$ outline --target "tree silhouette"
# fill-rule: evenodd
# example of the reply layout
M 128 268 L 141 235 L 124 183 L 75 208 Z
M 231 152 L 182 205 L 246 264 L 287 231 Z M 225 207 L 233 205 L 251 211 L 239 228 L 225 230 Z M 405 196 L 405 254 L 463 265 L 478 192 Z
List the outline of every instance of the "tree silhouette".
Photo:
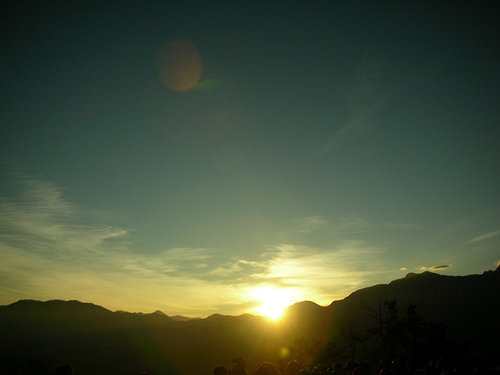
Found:
M 397 307 L 397 300 L 393 298 L 393 300 L 380 302 L 375 309 L 367 307 L 368 309 L 368 315 L 375 320 L 374 326 L 368 330 L 367 335 L 368 338 L 373 337 L 379 342 L 383 355 L 391 354 L 401 348 L 401 344 L 403 340 L 404 330 L 404 321 L 400 318 L 400 314 Z
M 357 359 L 357 346 L 362 343 L 367 339 L 366 334 L 363 334 L 357 330 L 353 320 L 349 320 L 348 322 L 342 325 L 341 330 L 341 335 L 346 343 L 350 353 L 350 358 L 354 360 Z
M 339 346 L 336 342 L 330 341 L 323 346 L 320 350 L 313 364 L 328 364 L 332 365 L 338 362 L 344 361 L 347 357 L 345 353 L 346 349 L 346 346 Z
M 396 298 L 388 301 L 384 301 L 378 304 L 377 308 L 368 308 L 368 314 L 375 322 L 373 326 L 367 332 L 366 339 L 375 339 L 379 344 L 379 357 L 387 356 L 393 358 L 407 358 L 419 362 L 424 362 L 433 359 L 459 357 L 465 355 L 466 347 L 460 345 L 448 339 L 448 328 L 442 323 L 428 323 L 422 317 L 417 314 L 417 306 L 411 303 L 407 308 L 404 314 L 399 312 Z
M 290 359 L 296 360 L 302 363 L 308 363 L 312 361 L 316 357 L 322 346 L 322 342 L 318 341 L 311 341 L 302 336 L 294 336 L 292 343 L 290 346 Z

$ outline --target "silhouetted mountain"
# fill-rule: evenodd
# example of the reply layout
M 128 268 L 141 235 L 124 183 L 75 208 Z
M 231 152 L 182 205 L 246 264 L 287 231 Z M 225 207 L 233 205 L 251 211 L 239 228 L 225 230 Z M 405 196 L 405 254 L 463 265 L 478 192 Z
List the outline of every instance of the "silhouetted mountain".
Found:
M 146 364 L 133 342 L 138 340 L 144 348 L 154 344 L 154 333 L 173 323 L 172 319 L 163 314 L 139 314 L 123 312 L 112 312 L 100 306 L 76 301 L 61 301 L 57 300 L 44 302 L 29 300 L 22 300 L 7 306 L 0 306 L 0 329 L 2 336 L 0 343 L 0 352 L 3 356 L 0 369 L 0 373 L 8 373 L 9 367 L 14 367 L 16 362 L 39 360 L 39 358 L 48 358 L 60 365 L 67 363 L 79 364 L 80 373 L 101 373 L 94 368 L 102 367 L 109 370 L 113 367 L 125 370 L 131 368 L 140 373 Z
M 470 354 L 494 357 L 498 349 L 500 302 L 497 296 L 500 286 L 500 270 L 476 275 L 455 277 L 426 272 L 419 274 L 408 274 L 405 278 L 359 290 L 344 299 L 323 307 L 307 300 L 288 307 L 281 322 L 273 322 L 261 317 L 246 314 L 239 316 L 212 315 L 204 319 L 190 319 L 178 321 L 159 311 L 149 314 L 110 311 L 100 306 L 76 301 L 41 301 L 22 300 L 7 306 L 0 306 L 0 373 L 44 373 L 41 369 L 45 368 L 47 373 L 54 373 L 55 366 L 70 363 L 75 370 L 75 375 L 118 373 L 136 375 L 142 371 L 149 371 L 153 374 L 208 374 L 219 364 L 230 366 L 232 358 L 243 357 L 252 371 L 262 360 L 277 361 L 284 348 L 290 348 L 289 353 L 300 355 L 297 347 L 307 343 L 332 341 L 342 345 L 346 344 L 345 327 L 350 327 L 361 333 L 368 330 L 376 324 L 370 315 L 385 301 L 396 299 L 399 311 L 404 312 L 411 303 L 417 305 L 417 313 L 428 322 L 443 322 L 447 327 L 453 340 L 470 343 Z
M 374 324 L 373 319 L 369 319 L 369 310 L 377 309 L 381 302 L 396 299 L 402 313 L 411 304 L 417 305 L 417 313 L 429 322 L 442 322 L 447 326 L 450 333 L 450 338 L 459 342 L 466 342 L 471 344 L 471 354 L 493 356 L 497 354 L 498 346 L 496 341 L 500 334 L 500 328 L 497 323 L 500 315 L 500 301 L 497 296 L 500 289 L 500 267 L 493 271 L 488 271 L 480 275 L 458 276 L 445 276 L 429 272 L 418 274 L 410 273 L 404 278 L 392 281 L 388 284 L 377 285 L 356 291 L 343 300 L 333 302 L 328 308 L 331 312 L 332 322 L 331 336 L 335 341 L 340 339 L 342 326 L 354 321 L 360 330 L 368 328 Z
M 309 301 L 303 301 L 290 306 L 285 310 L 281 324 L 281 328 L 284 336 L 291 340 L 295 336 L 299 336 L 314 341 L 323 341 L 327 339 L 331 323 L 331 313 L 326 307 L 320 306 L 313 302 Z

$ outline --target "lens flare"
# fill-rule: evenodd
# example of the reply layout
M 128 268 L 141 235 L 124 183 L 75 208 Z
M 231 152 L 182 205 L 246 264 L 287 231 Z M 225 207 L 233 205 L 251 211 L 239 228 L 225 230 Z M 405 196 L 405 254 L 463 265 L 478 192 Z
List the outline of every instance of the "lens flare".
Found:
M 200 82 L 194 89 L 194 91 L 209 91 L 213 90 L 218 87 L 221 83 L 222 82 L 218 79 L 207 79 L 207 80 Z
M 161 47 L 158 53 L 157 61 L 159 74 L 162 81 L 165 85 L 174 91 L 179 92 L 189 91 L 195 88 L 200 81 L 202 72 L 202 62 L 197 49 L 193 43 L 185 39 L 180 39 L 171 42 Z

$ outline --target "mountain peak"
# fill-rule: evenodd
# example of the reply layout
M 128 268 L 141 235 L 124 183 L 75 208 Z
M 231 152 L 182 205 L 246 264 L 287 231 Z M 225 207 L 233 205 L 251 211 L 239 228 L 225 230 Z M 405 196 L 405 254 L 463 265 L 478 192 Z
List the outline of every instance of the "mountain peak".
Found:
M 433 272 L 429 271 L 425 271 L 421 273 L 416 273 L 412 272 L 408 273 L 403 279 L 409 279 L 418 277 L 422 278 L 425 277 L 429 278 L 430 277 L 438 277 L 443 276 Z M 398 280 L 393 280 L 396 281 Z
M 28 299 L 24 299 L 13 303 L 8 306 L 14 309 L 35 310 L 42 309 L 47 310 L 51 309 L 56 310 L 75 310 L 100 311 L 110 313 L 110 311 L 101 306 L 86 302 L 81 302 L 77 300 L 71 300 L 67 301 L 58 299 L 53 300 L 43 301 Z
M 286 316 L 295 315 L 299 315 L 301 316 L 306 315 L 313 314 L 319 310 L 323 310 L 323 307 L 311 301 L 300 301 L 302 302 L 298 302 L 291 305 L 285 309 L 285 314 Z
M 404 277 L 405 279 L 410 278 L 417 276 L 418 276 L 418 274 L 411 272 L 409 273 Z
M 322 307 L 320 306 L 314 302 L 309 300 L 305 300 L 303 301 L 297 302 L 289 306 L 290 309 L 290 307 L 295 308 L 311 308 Z

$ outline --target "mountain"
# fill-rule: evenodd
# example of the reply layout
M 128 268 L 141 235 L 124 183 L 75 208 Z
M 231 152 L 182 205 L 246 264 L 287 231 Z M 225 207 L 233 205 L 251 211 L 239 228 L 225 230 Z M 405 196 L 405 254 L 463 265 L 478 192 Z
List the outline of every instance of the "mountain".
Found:
M 402 317 L 410 304 L 416 305 L 416 313 L 428 324 L 443 322 L 448 328 L 450 339 L 459 343 L 469 343 L 469 355 L 495 358 L 498 349 L 500 302 L 497 296 L 500 289 L 500 269 L 479 275 L 461 276 L 444 276 L 433 273 L 411 274 L 387 284 L 377 285 L 359 290 L 342 300 L 332 302 L 329 306 L 321 306 L 309 301 L 297 303 L 287 308 L 281 321 L 273 322 L 262 317 L 247 314 L 236 316 L 213 315 L 204 319 L 175 319 L 157 311 L 151 314 L 131 313 L 120 311 L 112 312 L 100 306 L 76 301 L 46 301 L 22 300 L 7 306 L 0 306 L 0 373 L 53 374 L 56 367 L 71 363 L 76 375 L 118 373 L 136 375 L 146 370 L 153 374 L 210 374 L 214 367 L 221 364 L 230 367 L 232 359 L 243 357 L 250 373 L 261 361 L 268 360 L 276 363 L 289 357 L 310 361 L 320 348 L 319 343 L 333 342 L 340 346 L 355 347 L 346 332 L 362 333 L 370 331 L 378 323 L 372 316 L 384 306 L 384 301 L 397 300 L 398 311 Z M 357 353 L 362 355 L 360 346 Z
M 327 308 L 331 311 L 333 331 L 332 335 L 338 339 L 340 328 L 350 321 L 356 321 L 365 326 L 373 323 L 368 320 L 369 310 L 377 309 L 381 302 L 396 299 L 401 309 L 405 309 L 411 304 L 417 305 L 417 314 L 429 322 L 443 322 L 447 327 L 450 334 L 450 338 L 459 342 L 466 342 L 471 344 L 470 349 L 472 355 L 496 356 L 499 349 L 495 339 L 500 336 L 500 328 L 497 323 L 500 315 L 500 300 L 497 295 L 500 290 L 500 267 L 493 271 L 488 271 L 480 275 L 458 276 L 445 276 L 429 272 L 425 272 L 421 274 L 409 274 L 403 279 L 395 280 L 388 284 L 374 286 L 356 291 L 343 300 L 334 302 Z
M 171 316 L 171 318 L 176 321 L 183 321 L 196 320 L 201 319 L 200 317 L 196 317 L 192 318 L 179 315 L 178 315 Z

